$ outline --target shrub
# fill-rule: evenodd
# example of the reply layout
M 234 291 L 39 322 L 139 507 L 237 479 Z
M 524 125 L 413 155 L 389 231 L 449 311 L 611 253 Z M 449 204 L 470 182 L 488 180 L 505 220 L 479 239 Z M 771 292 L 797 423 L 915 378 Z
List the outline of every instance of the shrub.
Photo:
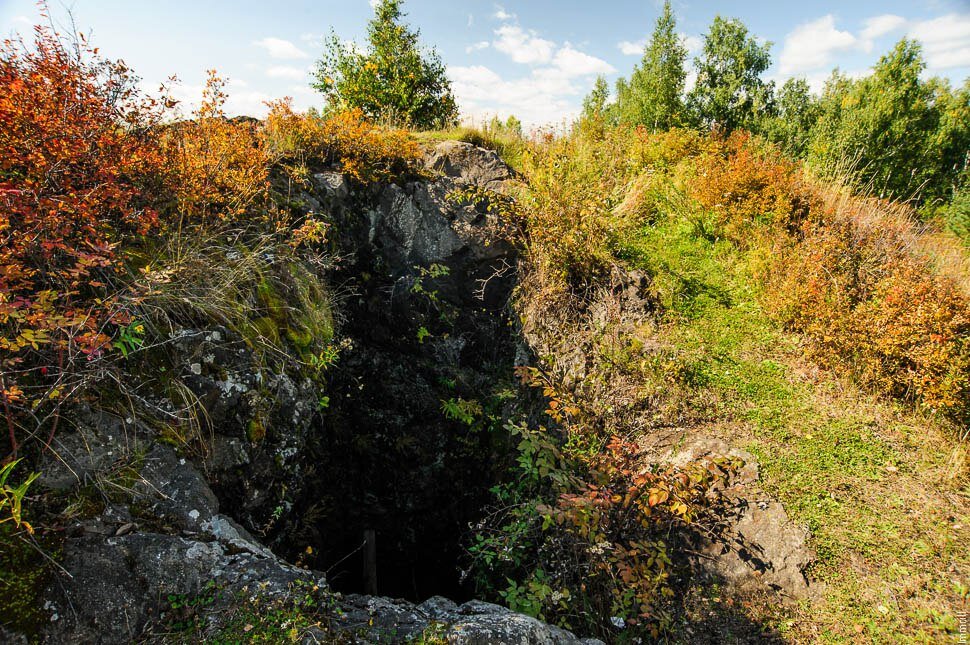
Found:
M 912 254 L 906 241 L 893 232 L 855 220 L 852 213 L 842 212 L 819 224 L 806 225 L 804 236 L 778 247 L 769 268 L 766 301 L 771 312 L 787 325 L 805 335 L 811 356 L 824 365 L 854 374 L 865 384 L 964 421 L 970 414 L 970 304 L 949 279 L 934 272 L 930 265 Z
M 610 131 L 602 141 L 579 136 L 557 139 L 533 146 L 522 156 L 522 171 L 529 184 L 520 203 L 519 213 L 523 220 L 529 256 L 536 269 L 534 276 L 545 288 L 585 293 L 610 272 L 610 268 L 617 263 L 617 253 L 636 222 L 617 213 L 615 209 L 624 199 L 630 175 L 638 166 L 633 154 L 639 143 L 633 129 L 619 128 Z
M 678 468 L 649 465 L 632 442 L 612 435 L 601 446 L 583 425 L 584 411 L 557 391 L 549 376 L 530 368 L 520 372 L 526 382 L 545 391 L 550 420 L 563 425 L 568 438 L 565 443 L 555 431 L 518 425 L 507 428 L 517 439 L 519 453 L 513 481 L 496 488 L 497 507 L 476 529 L 469 552 L 480 593 L 499 596 L 512 608 L 563 626 L 614 640 L 622 627 L 627 637 L 657 636 L 670 625 L 671 532 L 705 520 L 718 498 L 712 489 L 739 466 L 727 460 L 697 461 Z
M 299 114 L 293 111 L 289 100 L 272 102 L 265 128 L 267 145 L 271 153 L 286 161 L 293 161 L 302 165 L 312 162 L 335 167 L 353 179 L 361 183 L 395 180 L 418 172 L 421 152 L 417 142 L 405 131 L 380 127 L 368 121 L 360 109 L 338 112 L 325 118 L 315 114 Z
M 164 159 L 151 133 L 160 113 L 156 104 L 138 97 L 134 78 L 124 64 L 105 61 L 82 41 L 69 44 L 47 28 L 36 28 L 33 49 L 20 40 L 4 42 L 0 51 L 0 304 L 0 402 L 7 422 L 11 452 L 16 453 L 19 444 L 14 430 L 17 419 L 30 415 L 41 420 L 78 382 L 62 377 L 67 368 L 75 370 L 108 349 L 113 326 L 126 323 L 105 288 L 110 276 L 121 269 L 115 248 L 126 236 L 146 234 L 160 225 L 150 197 Z
M 783 157 L 775 147 L 756 142 L 748 132 L 737 131 L 725 138 L 712 138 L 701 156 L 697 159 L 695 175 L 688 186 L 688 193 L 703 206 L 714 214 L 716 227 L 733 240 L 741 240 L 754 224 L 794 226 L 809 213 L 810 197 L 800 186 L 797 166 Z
M 227 97 L 224 91 L 225 81 L 210 69 L 200 107 L 193 113 L 194 119 L 169 126 L 160 136 L 160 144 L 165 155 L 169 174 L 168 189 L 176 201 L 170 209 L 180 217 L 192 222 L 234 221 L 267 197 L 269 159 L 256 122 L 249 120 L 229 120 L 222 109 Z

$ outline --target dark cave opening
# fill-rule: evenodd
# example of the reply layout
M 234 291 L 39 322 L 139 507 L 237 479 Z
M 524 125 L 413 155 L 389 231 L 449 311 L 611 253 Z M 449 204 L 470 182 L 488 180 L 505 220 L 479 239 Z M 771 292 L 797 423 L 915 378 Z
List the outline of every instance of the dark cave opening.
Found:
M 332 588 L 343 593 L 368 593 L 419 601 L 438 594 L 459 602 L 472 599 L 475 589 L 461 574 L 467 563 L 464 549 L 470 528 L 493 498 L 491 488 L 505 476 L 513 450 L 502 424 L 514 404 L 513 366 L 518 343 L 509 320 L 508 299 L 512 278 L 493 280 L 484 298 L 475 297 L 469 287 L 478 277 L 456 266 L 435 280 L 425 275 L 421 291 L 413 287 L 422 274 L 404 276 L 395 283 L 367 289 L 347 308 L 350 318 L 343 326 L 351 335 L 352 350 L 341 357 L 328 386 L 329 405 L 322 415 L 306 489 L 294 506 L 298 525 L 282 541 L 282 554 L 326 573 Z M 472 412 L 465 418 L 447 413 L 449 405 L 467 405 Z M 376 586 L 368 582 L 367 568 L 376 569 Z M 371 532 L 375 545 L 368 549 L 364 533 Z

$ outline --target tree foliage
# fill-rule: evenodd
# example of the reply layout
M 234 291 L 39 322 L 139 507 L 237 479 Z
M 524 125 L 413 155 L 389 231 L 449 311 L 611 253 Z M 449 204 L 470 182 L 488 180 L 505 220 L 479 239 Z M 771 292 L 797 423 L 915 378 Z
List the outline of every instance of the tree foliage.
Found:
M 766 82 L 760 77 L 770 65 L 770 43 L 759 44 L 741 21 L 716 16 L 705 39 L 702 56 L 695 59 L 697 71 L 697 83 L 688 98 L 688 103 L 698 124 L 707 127 L 716 126 L 727 131 L 739 128 L 754 129 L 761 115 L 772 110 L 773 83 Z
M 920 45 L 914 41 L 904 39 L 889 53 L 881 58 L 872 75 L 854 82 L 836 76 L 830 83 L 823 98 L 820 118 L 814 130 L 808 153 L 809 162 L 828 174 L 846 174 L 855 182 L 870 185 L 880 196 L 907 199 L 921 192 L 924 197 L 935 197 L 951 193 L 965 165 L 965 157 L 970 144 L 969 95 L 965 88 L 954 94 L 947 84 L 938 80 L 924 81 L 919 78 L 926 68 Z
M 323 57 L 317 64 L 315 88 L 324 94 L 330 108 L 339 110 L 360 109 L 366 117 L 421 129 L 441 128 L 452 125 L 457 121 L 458 109 L 444 65 L 436 51 L 422 52 L 419 42 L 419 33 L 402 24 L 401 0 L 381 0 L 368 27 L 368 42 L 365 50 L 344 42 L 333 33 Z
M 681 124 L 684 116 L 684 109 L 682 97 L 686 76 L 685 67 L 686 51 L 676 31 L 676 21 L 668 0 L 656 22 L 652 36 L 639 66 L 635 67 L 628 82 L 618 83 L 617 88 L 616 116 L 620 122 L 635 125 L 642 125 L 654 131 L 667 129 Z
M 776 113 L 765 117 L 760 127 L 761 132 L 770 140 L 778 144 L 790 155 L 797 158 L 803 157 L 807 151 L 812 129 L 817 121 L 821 110 L 819 99 L 812 94 L 807 81 L 801 78 L 793 78 L 786 81 L 777 94 L 775 101 Z

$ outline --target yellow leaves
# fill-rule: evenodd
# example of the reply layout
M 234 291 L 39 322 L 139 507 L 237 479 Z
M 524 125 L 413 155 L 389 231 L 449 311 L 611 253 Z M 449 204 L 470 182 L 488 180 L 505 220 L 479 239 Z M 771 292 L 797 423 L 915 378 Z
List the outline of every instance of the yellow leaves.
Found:
M 653 507 L 663 503 L 669 498 L 669 492 L 665 489 L 653 488 L 649 490 L 648 499 L 648 506 Z
M 312 159 L 337 165 L 339 170 L 354 180 L 364 183 L 392 179 L 417 170 L 421 156 L 417 142 L 405 131 L 381 128 L 367 121 L 360 110 L 343 111 L 326 118 L 308 114 L 298 114 L 293 111 L 289 99 L 271 103 L 263 134 L 266 146 L 271 154 L 303 164 Z

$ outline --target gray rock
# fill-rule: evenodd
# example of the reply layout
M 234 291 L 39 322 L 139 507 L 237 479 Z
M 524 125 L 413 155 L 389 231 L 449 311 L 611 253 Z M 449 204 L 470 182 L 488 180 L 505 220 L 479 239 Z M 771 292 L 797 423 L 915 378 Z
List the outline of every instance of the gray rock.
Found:
M 758 485 L 758 464 L 754 456 L 713 437 L 695 435 L 687 443 L 671 453 L 664 461 L 680 466 L 697 459 L 720 456 L 739 457 L 745 464 L 722 491 L 729 511 L 721 518 L 725 525 L 717 537 L 703 536 L 698 549 L 704 556 L 697 565 L 734 585 L 742 587 L 766 585 L 784 595 L 796 599 L 806 599 L 813 591 L 805 572 L 816 557 L 808 542 L 809 535 L 806 528 L 796 525 L 788 516 L 782 504 L 762 491 Z
M 329 171 L 313 174 L 313 183 L 316 189 L 324 194 L 324 196 L 336 200 L 345 200 L 350 194 L 349 187 L 344 176 L 338 172 Z
M 447 177 L 458 179 L 463 183 L 475 184 L 492 189 L 498 189 L 507 181 L 514 179 L 511 170 L 500 158 L 496 152 L 458 141 L 446 141 L 437 145 L 426 161 L 426 165 L 431 169 Z
M 592 645 L 601 642 L 590 639 L 581 640 L 567 631 L 497 605 L 480 601 L 471 601 L 458 606 L 445 598 L 433 597 L 417 606 L 406 601 L 366 596 L 347 596 L 341 604 L 343 613 L 338 624 L 340 629 L 364 634 L 376 642 L 406 642 L 432 632 L 451 643 L 465 645 L 570 645 L 584 643 Z

